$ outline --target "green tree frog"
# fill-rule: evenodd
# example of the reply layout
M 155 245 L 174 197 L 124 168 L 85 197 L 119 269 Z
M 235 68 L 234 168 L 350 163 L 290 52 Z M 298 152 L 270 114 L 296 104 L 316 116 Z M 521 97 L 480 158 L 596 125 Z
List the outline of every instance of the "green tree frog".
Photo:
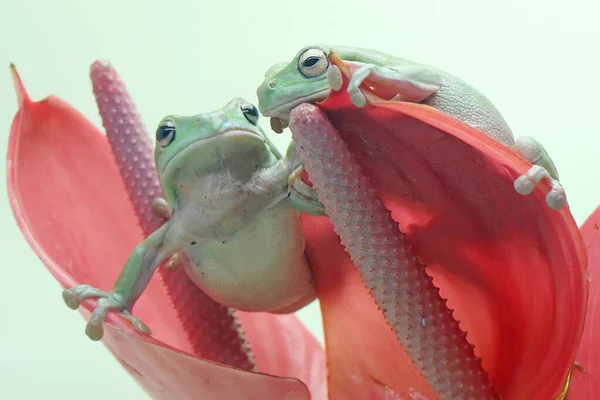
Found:
M 159 124 L 156 133 L 155 162 L 165 199 L 155 201 L 155 210 L 170 217 L 163 225 L 133 249 L 112 291 L 106 292 L 83 284 L 63 291 L 63 298 L 69 307 L 75 309 L 87 298 L 98 298 L 97 305 L 86 327 L 86 334 L 95 341 L 103 337 L 103 325 L 107 312 L 112 310 L 121 313 L 140 333 L 150 333 L 148 327 L 131 313 L 132 307 L 143 292 L 157 267 L 167 258 L 175 257 L 192 281 L 216 301 L 237 310 L 282 313 L 293 312 L 314 300 L 316 294 L 310 268 L 304 254 L 304 238 L 298 211 L 288 201 L 288 179 L 295 166 L 282 155 L 258 125 L 259 113 L 255 106 L 242 99 L 234 99 L 218 111 L 191 116 L 168 115 Z
M 341 79 L 338 68 L 330 65 L 328 55 L 332 50 L 349 65 L 352 75 L 347 90 L 354 105 L 362 108 L 367 101 L 359 86 L 367 79 L 377 85 L 385 99 L 423 103 L 438 109 L 476 128 L 512 149 L 532 164 L 532 168 L 524 175 L 516 179 L 514 185 L 517 192 L 523 195 L 529 194 L 542 179 L 548 180 L 552 187 L 546 198 L 548 206 L 559 210 L 566 202 L 565 192 L 559 181 L 557 169 L 543 146 L 531 137 L 520 137 L 516 142 L 509 127 L 499 112 L 487 98 L 477 90 L 457 77 L 435 68 L 373 50 L 350 47 L 314 45 L 301 49 L 289 63 L 278 63 L 267 71 L 263 82 L 257 89 L 259 109 L 264 116 L 271 117 L 271 126 L 277 133 L 286 127 L 291 109 L 304 102 L 312 103 L 325 100 L 332 90 L 339 90 Z M 317 195 L 298 178 L 303 170 L 301 166 L 294 172 L 290 183 L 291 198 L 298 208 L 308 210 L 320 210 Z

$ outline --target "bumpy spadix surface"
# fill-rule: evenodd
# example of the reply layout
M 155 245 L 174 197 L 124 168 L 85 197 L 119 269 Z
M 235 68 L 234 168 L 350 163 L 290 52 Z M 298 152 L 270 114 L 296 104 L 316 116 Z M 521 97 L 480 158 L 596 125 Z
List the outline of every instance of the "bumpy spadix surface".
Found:
M 441 399 L 494 399 L 494 395 L 490 383 L 470 345 L 445 303 L 422 264 L 416 259 L 395 222 L 360 167 L 323 112 L 313 105 L 303 104 L 296 108 L 292 113 L 290 122 L 301 158 L 305 161 L 306 168 L 341 240 L 361 274 L 378 305 L 419 369 Z

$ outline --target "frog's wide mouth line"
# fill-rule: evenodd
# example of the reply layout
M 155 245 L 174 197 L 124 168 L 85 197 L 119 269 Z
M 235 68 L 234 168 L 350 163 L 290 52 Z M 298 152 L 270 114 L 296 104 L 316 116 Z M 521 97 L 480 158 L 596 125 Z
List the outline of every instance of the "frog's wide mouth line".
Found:
M 320 101 L 325 100 L 328 96 L 330 92 L 331 88 L 327 88 L 308 95 L 293 99 L 260 112 L 266 117 L 270 117 L 289 118 L 289 114 L 293 108 L 300 104 L 305 102 L 312 103 L 316 101 Z
M 247 129 L 237 128 L 233 128 L 211 137 L 198 139 L 190 142 L 185 146 L 173 154 L 167 160 L 162 169 L 161 173 L 164 173 L 167 169 L 171 162 L 184 152 L 199 145 L 203 145 L 223 140 L 223 138 L 233 138 L 237 137 L 242 138 L 248 138 L 255 139 L 261 143 L 264 143 L 264 139 L 259 132 Z

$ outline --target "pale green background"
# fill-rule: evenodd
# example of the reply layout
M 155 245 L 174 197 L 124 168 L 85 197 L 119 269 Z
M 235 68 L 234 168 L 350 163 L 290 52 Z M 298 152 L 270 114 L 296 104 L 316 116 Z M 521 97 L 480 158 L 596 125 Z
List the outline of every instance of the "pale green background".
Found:
M 485 93 L 499 108 L 517 135 L 535 135 L 546 147 L 558 165 L 574 215 L 580 224 L 600 202 L 598 154 L 600 133 L 598 116 L 600 80 L 598 4 L 591 0 L 522 0 L 484 1 L 446 0 L 384 1 L 268 0 L 244 1 L 48 1 L 0 0 L 0 133 L 4 152 L 16 103 L 8 68 L 9 62 L 15 62 L 34 100 L 54 93 L 74 105 L 97 125 L 101 125 L 88 76 L 90 62 L 100 57 L 111 61 L 123 77 L 150 129 L 167 113 L 191 114 L 216 109 L 237 95 L 255 102 L 255 90 L 267 68 L 275 62 L 289 60 L 299 48 L 314 41 L 370 47 L 446 69 L 471 83 Z M 147 398 L 101 344 L 89 341 L 83 332 L 85 320 L 63 304 L 58 285 L 26 244 L 14 222 L 7 200 L 4 169 L 0 175 L 0 251 L 3 257 L 3 273 L 0 282 L 1 325 L 0 330 L 0 399 L 89 399 L 143 399 Z M 318 309 L 316 303 L 301 313 L 301 318 L 322 338 Z M 287 134 L 276 138 L 283 147 L 290 138 Z

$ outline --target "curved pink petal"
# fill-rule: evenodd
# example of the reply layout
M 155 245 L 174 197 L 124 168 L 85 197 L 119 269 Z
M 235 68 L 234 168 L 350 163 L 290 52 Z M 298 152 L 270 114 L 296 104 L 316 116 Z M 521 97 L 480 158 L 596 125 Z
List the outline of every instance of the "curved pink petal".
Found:
M 37 103 L 29 99 L 14 69 L 19 109 L 12 124 L 7 159 L 7 181 L 10 203 L 18 225 L 30 245 L 63 288 L 83 283 L 106 289 L 110 289 L 130 251 L 143 238 L 106 138 L 102 133 L 72 107 L 53 95 Z M 170 305 L 165 288 L 159 280 L 153 279 L 135 307 L 134 313 L 143 318 L 154 332 L 150 337 L 137 334 L 124 319 L 111 313 L 107 321 L 104 343 L 154 399 L 196 399 L 199 395 L 211 398 L 271 399 L 309 399 L 308 387 L 297 378 L 304 379 L 316 394 L 313 398 L 324 399 L 323 377 L 324 373 L 323 352 L 313 336 L 292 316 L 276 316 L 268 314 L 248 314 L 240 317 L 261 373 L 251 373 L 196 358 L 180 319 Z M 87 300 L 80 309 L 86 320 L 95 302 Z M 267 375 L 263 372 L 275 375 L 290 375 L 290 379 Z
M 597 207 L 580 228 L 588 254 L 589 266 L 590 292 L 584 329 L 575 361 L 576 365 L 572 372 L 569 394 L 569 400 L 589 400 L 596 399 L 600 390 L 600 207 Z
M 563 389 L 581 336 L 588 291 L 586 275 L 587 261 L 579 232 L 567 207 L 557 212 L 548 208 L 544 198 L 550 186 L 544 182 L 529 196 L 520 196 L 513 189 L 513 181 L 531 167 L 512 151 L 480 132 L 430 107 L 412 103 L 382 102 L 359 109 L 352 105 L 343 88 L 320 105 L 368 177 L 421 261 L 428 267 L 428 271 L 473 344 L 497 392 L 507 399 L 555 398 Z M 324 317 L 331 377 L 350 371 L 349 378 L 329 387 L 330 393 L 355 393 L 368 396 L 364 381 L 401 395 L 422 394 L 429 396 L 421 381 L 389 373 L 390 359 L 397 354 L 389 335 L 389 326 L 367 325 L 382 315 L 364 293 L 363 283 L 349 278 L 347 273 L 319 290 Z M 308 247 L 322 250 L 308 253 L 316 270 L 328 268 L 332 253 L 343 254 L 332 231 L 329 238 L 307 236 Z M 352 299 L 326 295 L 327 291 L 339 293 L 340 285 L 347 285 L 343 292 L 359 294 Z M 368 353 L 355 344 L 378 341 Z M 308 216 L 305 222 L 315 227 L 324 222 Z M 327 254 L 321 246 L 323 239 L 328 243 Z M 342 321 L 347 334 L 337 331 Z M 315 160 L 310 157 L 304 157 L 305 164 Z M 404 365 L 393 372 L 413 367 Z M 335 275 L 335 270 L 321 273 Z M 328 321 L 335 321 L 335 329 Z

